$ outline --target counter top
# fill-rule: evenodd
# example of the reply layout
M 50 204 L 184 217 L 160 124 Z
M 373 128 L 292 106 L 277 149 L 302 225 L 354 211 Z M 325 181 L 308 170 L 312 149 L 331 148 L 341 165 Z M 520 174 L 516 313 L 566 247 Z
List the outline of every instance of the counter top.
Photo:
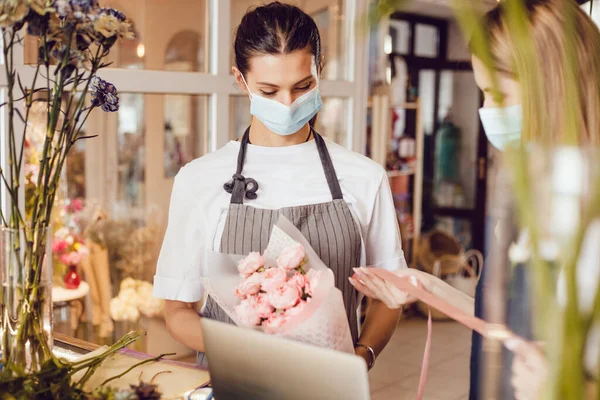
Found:
M 141 380 L 148 382 L 154 378 L 153 383 L 158 385 L 164 399 L 187 399 L 189 394 L 197 388 L 206 386 L 210 382 L 208 371 L 194 364 L 166 359 L 158 362 L 146 364 L 113 381 L 109 385 L 116 388 L 128 388 L 130 384 L 137 384 Z M 107 359 L 86 384 L 85 390 L 90 390 L 98 386 L 108 378 L 120 374 L 135 364 L 153 356 L 126 348 L 121 350 Z M 58 333 L 54 333 L 54 344 L 55 352 L 58 356 L 71 360 L 94 353 L 101 353 L 106 347 L 87 342 Z

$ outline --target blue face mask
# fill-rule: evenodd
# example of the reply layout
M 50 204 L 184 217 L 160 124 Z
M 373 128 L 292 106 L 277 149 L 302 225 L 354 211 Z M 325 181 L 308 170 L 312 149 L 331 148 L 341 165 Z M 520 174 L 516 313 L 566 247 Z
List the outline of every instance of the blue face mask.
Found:
M 521 140 L 523 112 L 521 104 L 504 108 L 481 108 L 479 111 L 481 121 L 488 139 L 495 148 L 502 151 L 506 148 L 509 143 L 517 142 Z
M 297 132 L 315 116 L 322 106 L 322 100 L 318 83 L 316 87 L 295 100 L 292 105 L 287 106 L 277 101 L 263 97 L 251 92 L 243 76 L 241 76 L 251 96 L 251 104 L 250 113 L 260 121 L 271 131 L 279 135 L 285 136 L 293 134 Z

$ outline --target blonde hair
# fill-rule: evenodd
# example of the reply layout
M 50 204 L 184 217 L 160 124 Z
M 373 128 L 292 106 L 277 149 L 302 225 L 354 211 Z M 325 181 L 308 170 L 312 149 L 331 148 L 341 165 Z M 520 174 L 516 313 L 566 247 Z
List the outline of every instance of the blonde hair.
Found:
M 522 101 L 524 114 L 523 139 L 554 143 L 566 143 L 567 119 L 575 117 L 577 143 L 600 145 L 600 31 L 588 15 L 572 0 L 525 0 L 532 55 L 523 55 L 523 47 L 511 26 L 503 4 L 486 15 L 484 26 L 491 52 L 494 70 L 510 75 L 519 81 L 522 87 Z

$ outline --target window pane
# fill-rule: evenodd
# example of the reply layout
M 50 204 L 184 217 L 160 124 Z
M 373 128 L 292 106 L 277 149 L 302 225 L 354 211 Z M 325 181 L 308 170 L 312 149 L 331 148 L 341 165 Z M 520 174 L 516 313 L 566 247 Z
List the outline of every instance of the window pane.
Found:
M 431 70 L 419 70 L 419 95 L 421 102 L 421 117 L 423 122 L 423 126 L 425 134 L 431 135 L 433 132 L 435 124 L 434 118 L 435 98 L 435 71 Z
M 472 71 L 444 71 L 441 73 L 440 100 L 437 115 L 446 119 L 447 123 L 442 125 L 436 135 L 434 201 L 438 207 L 471 208 L 475 206 L 477 172 L 477 149 L 480 125 L 478 115 L 478 110 L 480 103 L 480 96 Z
M 284 3 L 295 5 L 301 8 L 314 19 L 320 31 L 321 39 L 322 54 L 324 57 L 325 65 L 322 78 L 332 80 L 341 80 L 345 79 L 345 66 L 347 62 L 347 41 L 344 34 L 345 16 L 345 0 L 328 0 L 312 2 L 297 0 L 285 0 Z M 250 9 L 259 5 L 265 4 L 265 1 L 249 0 L 231 0 L 231 26 L 233 31 L 232 38 L 233 42 L 236 30 L 244 14 Z M 234 55 L 232 50 L 231 57 L 231 64 L 234 65 Z
M 392 38 L 392 48 L 395 53 L 402 54 L 408 54 L 410 50 L 410 41 L 411 37 L 410 32 L 410 24 L 406 21 L 394 20 L 390 20 L 390 34 Z
M 416 24 L 415 33 L 416 38 L 415 43 L 415 55 L 422 57 L 429 57 L 433 58 L 438 57 L 439 51 L 439 35 L 438 28 L 434 26 L 421 24 Z
M 347 125 L 347 106 L 348 102 L 345 98 L 329 97 L 323 99 L 323 107 L 319 113 L 316 121 L 315 130 L 323 136 L 343 146 L 347 146 L 348 144 L 346 139 Z
M 347 100 L 342 98 L 329 97 L 323 99 L 323 106 L 318 115 L 315 130 L 323 136 L 328 138 L 342 145 L 346 146 L 346 118 Z M 230 140 L 235 140 L 242 136 L 245 130 L 251 124 L 251 116 L 249 112 L 250 106 L 250 101 L 247 96 L 243 95 L 231 96 Z
M 208 148 L 207 128 L 208 114 L 208 96 L 190 95 L 125 93 L 120 92 L 120 109 L 114 114 L 105 113 L 98 109 L 92 112 L 81 132 L 82 136 L 98 136 L 90 139 L 78 141 L 69 154 L 64 172 L 66 176 L 64 191 L 69 198 L 83 198 L 102 204 L 110 214 L 113 210 L 140 209 L 158 206 L 164 216 L 167 212 L 169 190 L 156 196 L 153 189 L 147 187 L 149 182 L 159 190 L 161 180 L 165 182 L 174 177 L 182 166 L 206 153 Z M 45 109 L 39 124 L 34 121 L 28 135 L 32 140 L 36 131 L 35 126 L 40 125 L 40 133 L 45 125 Z M 40 147 L 38 139 L 29 141 Z M 146 140 L 147 135 L 157 140 Z M 157 162 L 148 160 L 162 160 Z
M 165 117 L 164 130 L 164 169 L 166 178 L 174 177 L 183 165 L 206 153 L 208 149 L 208 141 L 206 133 L 208 129 L 208 96 L 172 95 L 164 95 L 164 106 Z
M 113 67 L 140 69 L 208 72 L 208 43 L 209 26 L 207 17 L 208 7 L 208 0 L 138 0 L 134 2 L 126 0 L 104 0 L 102 6 L 116 9 L 124 13 L 133 23 L 136 34 L 136 38 L 132 40 L 123 40 L 116 43 L 108 57 L 108 61 L 113 61 Z M 34 64 L 37 60 L 37 44 L 35 38 L 27 38 L 25 45 L 25 63 Z
M 118 112 L 116 149 L 117 155 L 117 182 L 116 201 L 124 206 L 137 208 L 145 206 L 145 173 L 144 154 L 145 150 L 144 111 L 144 95 L 135 93 L 120 93 L 120 107 Z
M 250 114 L 250 100 L 247 95 L 240 95 L 236 96 L 232 96 L 230 99 L 230 140 L 236 140 L 242 136 L 245 130 L 250 124 L 252 118 Z

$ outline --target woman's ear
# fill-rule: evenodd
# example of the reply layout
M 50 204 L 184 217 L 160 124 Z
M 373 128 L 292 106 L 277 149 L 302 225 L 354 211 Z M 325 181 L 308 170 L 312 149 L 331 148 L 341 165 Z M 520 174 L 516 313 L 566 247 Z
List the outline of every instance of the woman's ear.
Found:
M 232 66 L 232 71 L 239 89 L 246 93 L 248 93 L 248 89 L 244 81 L 244 79 L 241 73 L 238 68 L 234 66 L 233 68 Z

